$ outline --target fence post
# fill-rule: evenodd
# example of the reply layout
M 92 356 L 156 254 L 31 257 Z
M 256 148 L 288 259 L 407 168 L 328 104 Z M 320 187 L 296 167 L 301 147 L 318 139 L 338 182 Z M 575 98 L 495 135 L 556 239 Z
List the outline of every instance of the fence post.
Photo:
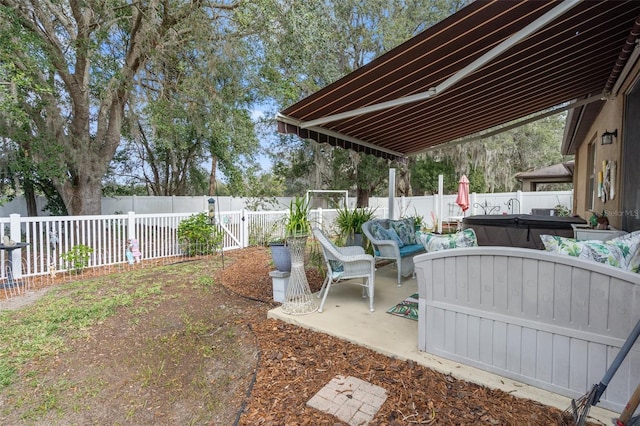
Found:
M 249 222 L 246 209 L 243 208 L 241 211 L 241 218 L 240 216 L 242 232 L 241 236 L 242 246 L 241 248 L 245 248 L 249 246 Z
M 136 238 L 135 235 L 135 212 L 130 210 L 127 214 L 127 231 L 128 239 L 131 239 Z
M 11 250 L 10 253 L 11 270 L 14 278 L 20 278 L 22 275 L 22 256 L 21 249 L 17 249 L 15 250 Z M 9 238 L 16 242 L 21 242 L 21 237 L 20 214 L 14 214 L 9 214 L 10 222 L 10 229 Z
M 518 201 L 518 214 L 522 214 L 523 213 L 522 209 L 523 201 L 523 193 L 521 190 L 517 190 L 516 195 L 516 197 Z

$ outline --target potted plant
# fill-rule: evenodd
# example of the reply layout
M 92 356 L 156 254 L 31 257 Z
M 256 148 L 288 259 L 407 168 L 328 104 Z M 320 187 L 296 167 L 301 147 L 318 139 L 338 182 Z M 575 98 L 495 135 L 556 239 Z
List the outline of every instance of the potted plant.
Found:
M 338 210 L 336 222 L 340 235 L 344 240 L 346 245 L 355 245 L 364 246 L 364 239 L 362 235 L 362 225 L 375 217 L 375 209 L 371 209 L 367 207 L 357 207 L 352 210 L 347 207 L 345 207 Z
M 295 237 L 307 237 L 311 231 L 311 225 L 308 217 L 309 211 L 309 203 L 303 197 L 296 197 L 295 199 L 291 200 L 289 214 L 285 224 L 285 230 L 288 238 Z
M 272 259 L 274 265 L 278 271 L 285 272 L 291 272 L 291 259 L 289 250 L 284 239 L 278 239 L 280 240 L 270 241 L 269 246 L 271 251 Z
M 297 197 L 290 202 L 289 214 L 285 222 L 285 228 L 286 238 L 272 241 L 269 244 L 272 256 L 272 260 L 277 270 L 283 272 L 291 272 L 291 255 L 288 242 L 290 238 L 304 237 L 306 239 L 311 230 L 310 223 L 308 217 L 308 204 L 304 198 Z

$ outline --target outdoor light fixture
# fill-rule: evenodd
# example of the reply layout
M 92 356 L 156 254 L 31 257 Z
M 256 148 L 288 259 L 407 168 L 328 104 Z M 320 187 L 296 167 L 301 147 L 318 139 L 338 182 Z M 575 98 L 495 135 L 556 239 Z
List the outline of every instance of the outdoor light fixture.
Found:
M 210 223 L 212 223 L 213 224 L 215 220 L 215 199 L 213 198 L 209 198 L 208 201 L 208 215 Z
M 614 142 L 614 138 L 617 138 L 617 129 L 616 129 L 612 132 L 606 131 L 602 134 L 601 139 L 601 145 L 609 145 L 613 143 Z

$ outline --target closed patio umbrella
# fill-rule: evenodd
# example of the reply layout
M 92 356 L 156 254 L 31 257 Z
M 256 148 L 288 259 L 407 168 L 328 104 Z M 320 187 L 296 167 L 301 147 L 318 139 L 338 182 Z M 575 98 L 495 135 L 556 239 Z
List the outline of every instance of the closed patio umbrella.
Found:
M 456 204 L 460 207 L 464 214 L 469 207 L 469 181 L 466 175 L 462 175 L 459 181 L 458 194 L 456 200 Z

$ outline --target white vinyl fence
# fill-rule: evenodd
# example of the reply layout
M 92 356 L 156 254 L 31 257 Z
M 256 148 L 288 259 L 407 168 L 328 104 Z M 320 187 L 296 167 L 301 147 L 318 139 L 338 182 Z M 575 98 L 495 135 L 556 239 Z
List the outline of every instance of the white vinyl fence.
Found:
M 8 217 L 0 217 L 0 233 L 14 241 L 28 243 L 26 247 L 13 250 L 0 249 L 0 283 L 4 282 L 11 272 L 15 277 L 44 275 L 49 273 L 68 269 L 60 257 L 77 245 L 84 245 L 92 248 L 88 267 L 98 267 L 123 264 L 127 262 L 125 251 L 128 237 L 138 239 L 143 260 L 169 258 L 183 255 L 177 233 L 179 223 L 190 216 L 206 211 L 207 207 L 203 206 L 201 211 L 178 213 L 141 214 L 134 213 L 94 216 L 78 216 L 24 217 L 18 214 L 12 214 Z M 265 245 L 274 240 L 284 237 L 284 223 L 289 210 L 259 212 L 244 210 L 216 212 L 215 227 L 224 232 L 223 251 L 255 245 Z M 497 207 L 491 213 L 528 213 L 534 208 L 550 209 L 559 204 L 572 208 L 572 191 L 554 192 L 540 192 L 489 194 L 471 194 L 471 208 L 465 215 L 484 214 L 483 206 Z M 445 195 L 441 202 L 434 196 L 398 198 L 394 210 L 394 217 L 421 215 L 425 217 L 428 226 L 432 226 L 431 212 L 443 219 L 460 214 L 455 203 L 456 195 Z M 334 209 L 313 209 L 311 213 L 311 222 L 329 232 L 337 231 L 334 223 L 338 211 Z M 386 218 L 388 214 L 388 198 L 371 198 L 370 203 L 377 217 Z

